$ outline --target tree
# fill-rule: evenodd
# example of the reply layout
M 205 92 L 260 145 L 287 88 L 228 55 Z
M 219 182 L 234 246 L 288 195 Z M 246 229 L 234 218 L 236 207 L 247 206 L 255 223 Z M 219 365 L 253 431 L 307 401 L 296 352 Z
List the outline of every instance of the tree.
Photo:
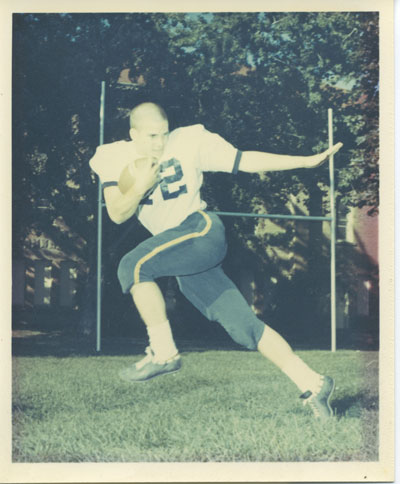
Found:
M 201 121 L 209 129 L 217 132 L 240 148 L 289 153 L 310 154 L 327 147 L 327 108 L 332 106 L 335 116 L 335 139 L 344 141 L 345 147 L 336 158 L 337 191 L 341 200 L 348 205 L 367 205 L 376 212 L 378 205 L 378 19 L 374 12 L 350 13 L 225 13 L 203 14 L 149 13 L 123 14 L 14 14 L 13 95 L 13 206 L 14 210 L 13 247 L 17 253 L 32 229 L 47 234 L 80 263 L 81 292 L 87 285 L 88 273 L 94 269 L 95 250 L 97 181 L 87 164 L 98 143 L 98 120 L 100 81 L 107 80 L 105 142 L 128 137 L 127 113 L 133 105 L 148 99 L 162 103 L 169 114 L 172 127 Z M 242 174 L 236 178 L 215 174 L 207 176 L 204 194 L 211 208 L 223 210 L 285 212 L 291 197 L 302 197 L 310 213 L 327 211 L 327 168 L 311 172 L 270 173 L 262 176 Z M 282 224 L 285 233 L 263 236 L 255 233 L 257 220 L 226 220 L 233 254 L 243 250 L 271 269 L 274 275 L 281 274 L 282 263 L 265 250 L 266 244 L 296 248 L 296 231 L 292 223 Z M 105 217 L 104 245 L 109 248 L 122 231 L 108 222 Z M 129 73 L 131 85 L 123 86 L 117 82 L 123 68 Z M 310 244 L 308 260 L 319 260 L 318 243 Z M 284 271 L 284 277 L 291 277 L 297 269 L 289 264 Z M 317 229 L 311 239 L 318 241 Z M 113 270 L 106 262 L 104 270 Z
M 347 206 L 369 206 L 371 213 L 377 212 L 378 202 L 378 19 L 375 13 L 269 13 L 229 14 L 224 13 L 200 16 L 176 16 L 176 28 L 170 32 L 174 45 L 189 53 L 198 109 L 197 116 L 207 127 L 218 132 L 242 149 L 256 149 L 274 152 L 309 154 L 327 148 L 327 109 L 334 108 L 335 139 L 343 141 L 346 147 L 335 157 L 337 198 Z M 302 294 L 308 308 L 315 307 L 315 300 L 329 301 L 329 263 L 320 224 L 310 224 L 308 240 L 302 241 L 294 223 L 280 223 L 283 232 L 261 236 L 259 228 L 262 223 L 246 219 L 227 222 L 233 263 L 247 265 L 250 261 L 241 254 L 247 250 L 256 258 L 253 264 L 263 267 L 264 273 L 286 285 L 290 282 L 298 294 Z M 328 183 L 328 169 L 267 174 L 262 177 L 243 175 L 229 181 L 217 175 L 209 176 L 206 196 L 212 207 L 241 212 L 264 210 L 274 213 L 286 213 L 288 202 L 293 196 L 303 200 L 309 213 L 316 215 L 329 214 Z M 270 248 L 284 246 L 297 254 L 288 263 L 272 254 Z M 349 267 L 349 261 L 339 256 L 339 272 L 344 274 Z M 307 261 L 308 271 L 303 275 L 304 265 L 300 261 Z M 302 242 L 307 245 L 309 251 L 302 251 Z M 219 190 L 222 182 L 225 189 Z

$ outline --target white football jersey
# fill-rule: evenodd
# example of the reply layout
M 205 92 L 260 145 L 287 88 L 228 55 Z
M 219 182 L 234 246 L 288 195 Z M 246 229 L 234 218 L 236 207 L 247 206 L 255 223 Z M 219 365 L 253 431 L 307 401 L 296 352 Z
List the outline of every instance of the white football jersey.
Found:
M 197 210 L 206 208 L 206 203 L 201 199 L 200 190 L 203 180 L 203 171 L 218 171 L 236 173 L 242 153 L 220 136 L 205 129 L 203 125 L 198 124 L 177 129 L 171 132 L 163 154 L 159 161 L 161 180 L 151 195 L 142 200 L 137 212 L 140 222 L 154 235 L 178 225 L 190 215 Z M 116 185 L 123 169 L 129 162 L 140 157 L 136 151 L 134 141 L 119 141 L 99 146 L 89 165 L 100 178 L 102 184 L 111 185 Z

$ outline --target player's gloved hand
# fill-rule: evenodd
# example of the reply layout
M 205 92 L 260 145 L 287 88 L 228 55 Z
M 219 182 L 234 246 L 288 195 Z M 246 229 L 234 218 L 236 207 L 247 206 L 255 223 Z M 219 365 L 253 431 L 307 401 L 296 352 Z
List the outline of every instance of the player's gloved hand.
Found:
M 319 166 L 324 163 L 328 158 L 329 160 L 330 155 L 333 155 L 341 149 L 343 145 L 343 143 L 339 142 L 334 145 L 323 152 L 315 155 L 313 155 L 306 157 L 305 164 L 304 168 L 315 168 Z
M 156 159 L 154 158 L 141 158 L 136 160 L 129 164 L 129 170 L 134 180 L 135 189 L 137 193 L 144 194 L 154 187 L 159 181 L 160 177 L 159 172 L 160 168 Z

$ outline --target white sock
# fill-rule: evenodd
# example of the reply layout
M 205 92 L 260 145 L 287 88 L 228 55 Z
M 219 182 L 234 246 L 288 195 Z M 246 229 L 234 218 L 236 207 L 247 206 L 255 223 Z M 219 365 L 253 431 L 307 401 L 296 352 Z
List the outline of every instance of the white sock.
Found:
M 290 346 L 285 339 L 274 330 L 266 325 L 262 338 L 260 339 L 258 348 L 261 353 L 275 364 L 279 368 L 295 383 L 302 393 L 309 391 L 314 393 L 318 392 L 322 382 L 322 377 L 314 371 L 300 358 L 295 354 Z
M 281 369 L 298 387 L 302 393 L 303 393 L 309 390 L 313 393 L 318 393 L 321 386 L 322 380 L 322 376 L 311 369 L 303 360 L 293 353 L 287 360 L 284 365 Z
M 147 327 L 148 337 L 149 335 L 150 346 L 154 354 L 156 361 L 165 361 L 177 355 L 178 353 L 173 337 L 169 322 L 167 319 L 164 323 L 153 326 Z

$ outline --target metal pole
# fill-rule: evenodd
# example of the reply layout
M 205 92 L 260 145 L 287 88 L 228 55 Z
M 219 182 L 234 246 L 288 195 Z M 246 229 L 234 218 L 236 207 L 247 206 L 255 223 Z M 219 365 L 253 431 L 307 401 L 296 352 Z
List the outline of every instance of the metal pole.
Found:
M 98 353 L 101 349 L 101 299 L 102 293 L 101 289 L 102 277 L 102 210 L 103 206 L 102 193 L 102 187 L 100 179 L 98 181 L 98 214 L 97 237 L 97 296 L 96 319 L 96 350 Z M 105 98 L 105 81 L 101 81 L 100 111 L 99 115 L 100 119 L 100 124 L 99 143 L 101 146 L 104 142 L 104 120 Z
M 216 211 L 215 214 L 222 216 L 231 216 L 246 217 L 265 218 L 276 219 L 299 220 L 322 221 L 331 221 L 331 217 L 321 216 L 313 216 L 291 215 L 269 214 L 248 213 L 234 212 L 224 212 Z
M 329 161 L 330 194 L 331 222 L 331 248 L 330 246 L 331 254 L 331 295 L 331 351 L 336 352 L 336 219 L 335 196 L 334 167 L 334 156 L 330 154 Z M 328 127 L 329 147 L 333 147 L 333 122 L 332 109 L 328 108 Z

